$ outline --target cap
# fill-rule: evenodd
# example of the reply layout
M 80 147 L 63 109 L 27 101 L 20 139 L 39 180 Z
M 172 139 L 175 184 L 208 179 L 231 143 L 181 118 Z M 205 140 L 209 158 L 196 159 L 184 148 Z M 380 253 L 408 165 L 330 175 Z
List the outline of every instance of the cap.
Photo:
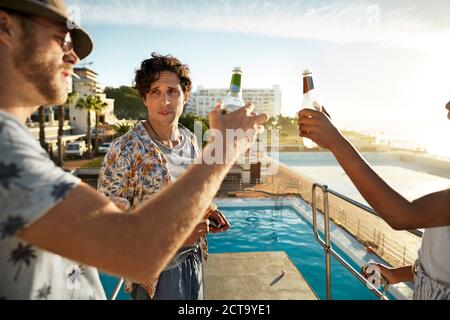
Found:
M 91 52 L 93 48 L 93 44 L 89 35 L 69 17 L 63 0 L 0 0 L 0 9 L 7 9 L 18 12 L 38 16 L 65 23 L 67 26 L 71 34 L 74 46 L 74 50 L 80 60 L 88 56 Z

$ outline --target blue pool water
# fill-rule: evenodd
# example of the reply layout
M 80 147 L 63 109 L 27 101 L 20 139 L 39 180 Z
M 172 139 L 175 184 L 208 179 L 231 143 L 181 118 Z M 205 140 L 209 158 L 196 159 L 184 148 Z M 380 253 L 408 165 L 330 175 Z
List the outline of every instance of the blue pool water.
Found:
M 210 253 L 252 252 L 277 251 L 285 251 L 319 298 L 326 299 L 325 267 L 325 256 L 323 248 L 318 244 L 314 237 L 312 227 L 297 211 L 290 207 L 283 207 L 280 211 L 268 206 L 260 207 L 225 207 L 221 209 L 229 220 L 232 227 L 228 232 L 208 236 Z M 332 299 L 351 300 L 373 300 L 378 299 L 332 256 L 331 262 L 332 274 Z M 117 282 L 116 278 L 101 274 L 101 279 L 108 297 L 110 296 Z M 345 253 L 335 246 L 335 250 L 344 258 L 351 263 L 352 267 L 358 270 L 359 266 L 350 259 Z M 122 289 L 117 299 L 131 299 Z M 390 300 L 394 298 L 389 295 Z
M 106 296 L 109 300 L 116 286 L 119 279 L 115 277 L 100 273 L 100 279 L 102 283 L 105 290 Z M 116 300 L 131 300 L 129 294 L 124 291 L 124 285 L 122 285 L 122 287 L 118 295 Z

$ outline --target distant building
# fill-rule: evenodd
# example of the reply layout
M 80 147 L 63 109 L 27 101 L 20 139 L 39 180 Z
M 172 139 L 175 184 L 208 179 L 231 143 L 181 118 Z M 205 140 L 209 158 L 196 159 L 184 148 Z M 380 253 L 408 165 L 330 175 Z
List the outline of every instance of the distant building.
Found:
M 104 94 L 104 88 L 100 83 L 98 79 L 98 74 L 87 68 L 75 68 L 74 71 L 78 78 L 74 76 L 73 83 L 73 91 L 78 93 L 79 98 L 82 98 L 91 95 L 99 96 L 103 102 L 107 103 L 107 107 L 99 114 L 100 127 L 105 126 L 109 127 L 115 124 L 117 120 L 114 114 L 114 100 L 106 98 L 106 94 Z M 71 124 L 80 131 L 86 133 L 87 129 L 87 111 L 76 108 L 76 103 L 74 103 L 69 109 Z M 95 113 L 91 112 L 90 114 L 92 127 L 95 125 Z M 99 128 L 99 133 L 102 128 Z
M 270 116 L 278 116 L 281 112 L 281 91 L 279 85 L 275 85 L 270 89 L 243 89 L 243 97 L 245 102 L 249 101 L 254 103 L 256 113 L 266 113 Z M 205 117 L 212 109 L 217 101 L 223 99 L 223 97 L 227 95 L 229 89 L 209 89 L 199 86 L 196 91 L 192 93 L 188 103 L 185 108 L 184 114 L 191 113 Z
M 93 95 L 101 93 L 104 91 L 104 87 L 100 83 L 98 79 L 98 74 L 90 69 L 86 68 L 75 68 L 74 71 L 77 76 L 73 79 L 74 87 L 74 91 L 84 94 L 89 94 Z

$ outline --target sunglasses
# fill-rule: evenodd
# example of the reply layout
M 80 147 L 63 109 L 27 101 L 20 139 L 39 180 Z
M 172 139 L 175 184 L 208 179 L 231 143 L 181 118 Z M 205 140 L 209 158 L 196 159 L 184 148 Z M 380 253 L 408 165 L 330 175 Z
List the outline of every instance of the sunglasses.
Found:
M 55 33 L 53 36 L 58 43 L 59 43 L 64 54 L 69 54 L 73 49 L 74 51 L 74 44 L 72 39 L 71 34 L 68 30 L 64 36 L 59 35 Z M 57 27 L 57 25 L 43 18 L 31 15 L 27 15 L 26 18 L 32 20 L 32 21 L 45 27 L 51 31 L 54 31 Z

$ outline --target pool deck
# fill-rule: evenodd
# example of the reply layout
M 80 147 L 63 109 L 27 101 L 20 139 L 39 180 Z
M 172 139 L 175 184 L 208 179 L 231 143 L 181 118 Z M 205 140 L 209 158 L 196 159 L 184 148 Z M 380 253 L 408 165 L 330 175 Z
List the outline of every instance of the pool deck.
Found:
M 301 274 L 296 268 L 285 252 L 256 252 L 252 253 L 238 253 L 210 254 L 207 261 L 204 265 L 204 298 L 208 300 L 316 300 L 318 299 Z

